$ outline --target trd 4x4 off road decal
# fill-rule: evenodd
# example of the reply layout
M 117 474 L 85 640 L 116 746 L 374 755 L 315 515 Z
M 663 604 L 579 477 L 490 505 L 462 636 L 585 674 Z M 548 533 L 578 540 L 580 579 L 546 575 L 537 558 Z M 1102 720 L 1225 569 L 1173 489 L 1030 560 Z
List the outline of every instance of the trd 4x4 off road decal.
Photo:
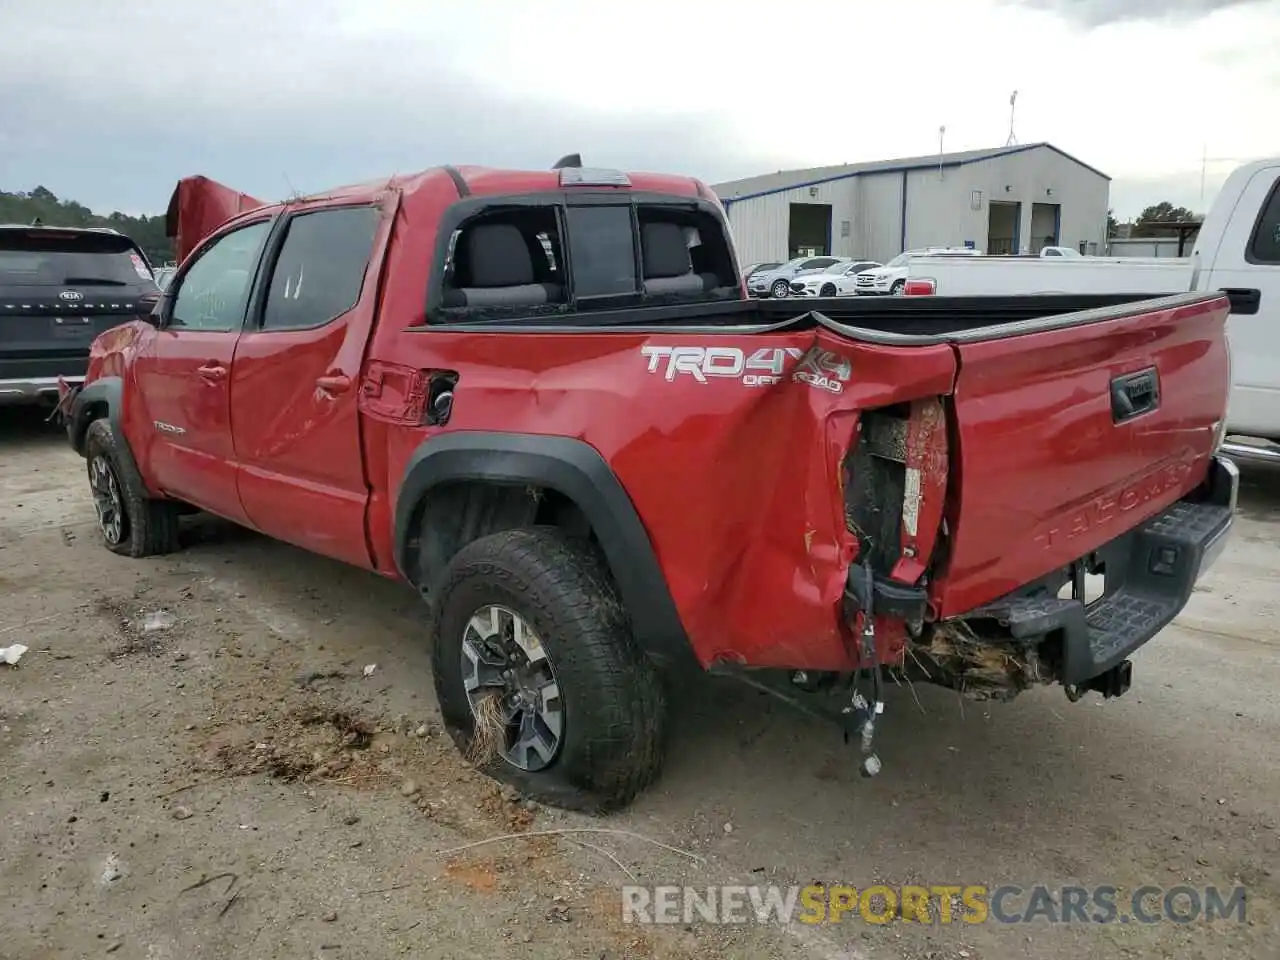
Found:
M 766 386 L 781 383 L 786 375 L 789 361 L 798 361 L 790 374 L 790 380 L 806 383 L 832 393 L 840 393 L 851 378 L 851 364 L 847 357 L 815 347 L 805 352 L 798 348 L 760 348 L 750 353 L 731 347 L 659 346 L 643 346 L 640 353 L 648 360 L 648 373 L 662 373 L 667 381 L 674 381 L 678 375 L 690 376 L 702 384 L 713 378 L 737 379 L 745 386 Z
M 802 356 L 796 370 L 792 374 L 792 380 L 806 382 L 813 386 L 835 393 L 842 392 L 844 384 L 851 380 L 851 363 L 848 358 L 833 352 L 813 347 Z

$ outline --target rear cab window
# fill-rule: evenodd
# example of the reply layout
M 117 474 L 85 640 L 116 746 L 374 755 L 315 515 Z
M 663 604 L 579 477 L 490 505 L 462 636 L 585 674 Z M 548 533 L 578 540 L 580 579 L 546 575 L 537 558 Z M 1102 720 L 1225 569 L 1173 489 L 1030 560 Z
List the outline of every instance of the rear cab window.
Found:
M 582 298 L 634 294 L 638 292 L 635 249 L 630 206 L 570 206 L 566 212 L 568 232 L 573 259 L 573 288 L 576 296 Z
M 440 309 L 451 319 L 465 319 L 475 315 L 488 316 L 556 313 L 567 301 L 560 211 L 554 206 L 496 204 L 467 219 L 451 232 L 444 258 Z
M 689 198 L 641 200 L 611 195 L 589 199 L 551 194 L 545 203 L 496 199 L 463 220 L 450 233 L 437 291 L 429 299 L 428 315 L 433 322 L 459 322 L 565 316 L 575 322 L 608 322 L 608 311 L 633 307 L 737 298 L 739 280 L 725 228 L 710 206 Z

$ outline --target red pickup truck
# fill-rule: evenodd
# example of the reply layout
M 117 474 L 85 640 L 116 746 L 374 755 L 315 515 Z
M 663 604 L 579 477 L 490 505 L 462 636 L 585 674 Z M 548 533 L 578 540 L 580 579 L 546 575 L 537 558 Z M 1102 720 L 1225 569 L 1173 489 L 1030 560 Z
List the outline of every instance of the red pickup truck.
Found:
M 626 803 L 658 773 L 664 737 L 663 663 L 730 672 L 795 700 L 825 703 L 863 738 L 865 772 L 879 768 L 871 747 L 886 675 L 898 673 L 952 686 L 971 696 L 1005 698 L 1038 682 L 1118 696 L 1130 686 L 1130 654 L 1172 620 L 1227 537 L 1236 497 L 1237 470 L 1219 455 L 1230 378 L 1224 294 L 1187 294 L 1160 298 L 1055 296 L 754 301 L 745 295 L 719 200 L 697 179 L 584 168 L 570 159 L 543 173 L 448 167 L 266 205 L 202 179 L 181 182 L 170 214 L 184 260 L 154 312 L 98 336 L 83 389 L 67 388 L 62 405 L 71 444 L 86 458 L 101 534 L 109 550 L 136 557 L 177 549 L 180 513 L 197 509 L 415 586 L 429 604 L 436 691 L 446 727 L 493 775 L 553 804 L 602 809 Z

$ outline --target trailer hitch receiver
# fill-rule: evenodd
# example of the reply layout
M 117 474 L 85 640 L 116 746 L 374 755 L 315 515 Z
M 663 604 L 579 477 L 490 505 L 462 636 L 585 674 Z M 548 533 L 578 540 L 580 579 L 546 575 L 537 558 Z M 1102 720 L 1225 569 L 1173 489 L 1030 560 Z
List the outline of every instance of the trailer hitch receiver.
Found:
M 1084 692 L 1091 691 L 1099 692 L 1105 698 L 1122 697 L 1132 686 L 1133 663 L 1127 659 L 1108 670 L 1093 677 L 1081 684 L 1067 687 L 1067 695 L 1073 702 L 1081 698 Z

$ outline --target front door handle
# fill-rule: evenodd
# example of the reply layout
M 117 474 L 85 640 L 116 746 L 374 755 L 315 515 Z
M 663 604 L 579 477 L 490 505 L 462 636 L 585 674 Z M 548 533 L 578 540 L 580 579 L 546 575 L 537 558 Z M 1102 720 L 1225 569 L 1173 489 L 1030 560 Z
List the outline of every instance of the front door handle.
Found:
M 327 375 L 317 378 L 316 385 L 319 389 L 332 394 L 338 394 L 346 392 L 351 386 L 351 379 L 345 375 L 341 374 Z
M 214 363 L 209 363 L 199 367 L 198 372 L 202 378 L 211 381 L 220 381 L 226 378 L 227 374 L 227 367 Z

